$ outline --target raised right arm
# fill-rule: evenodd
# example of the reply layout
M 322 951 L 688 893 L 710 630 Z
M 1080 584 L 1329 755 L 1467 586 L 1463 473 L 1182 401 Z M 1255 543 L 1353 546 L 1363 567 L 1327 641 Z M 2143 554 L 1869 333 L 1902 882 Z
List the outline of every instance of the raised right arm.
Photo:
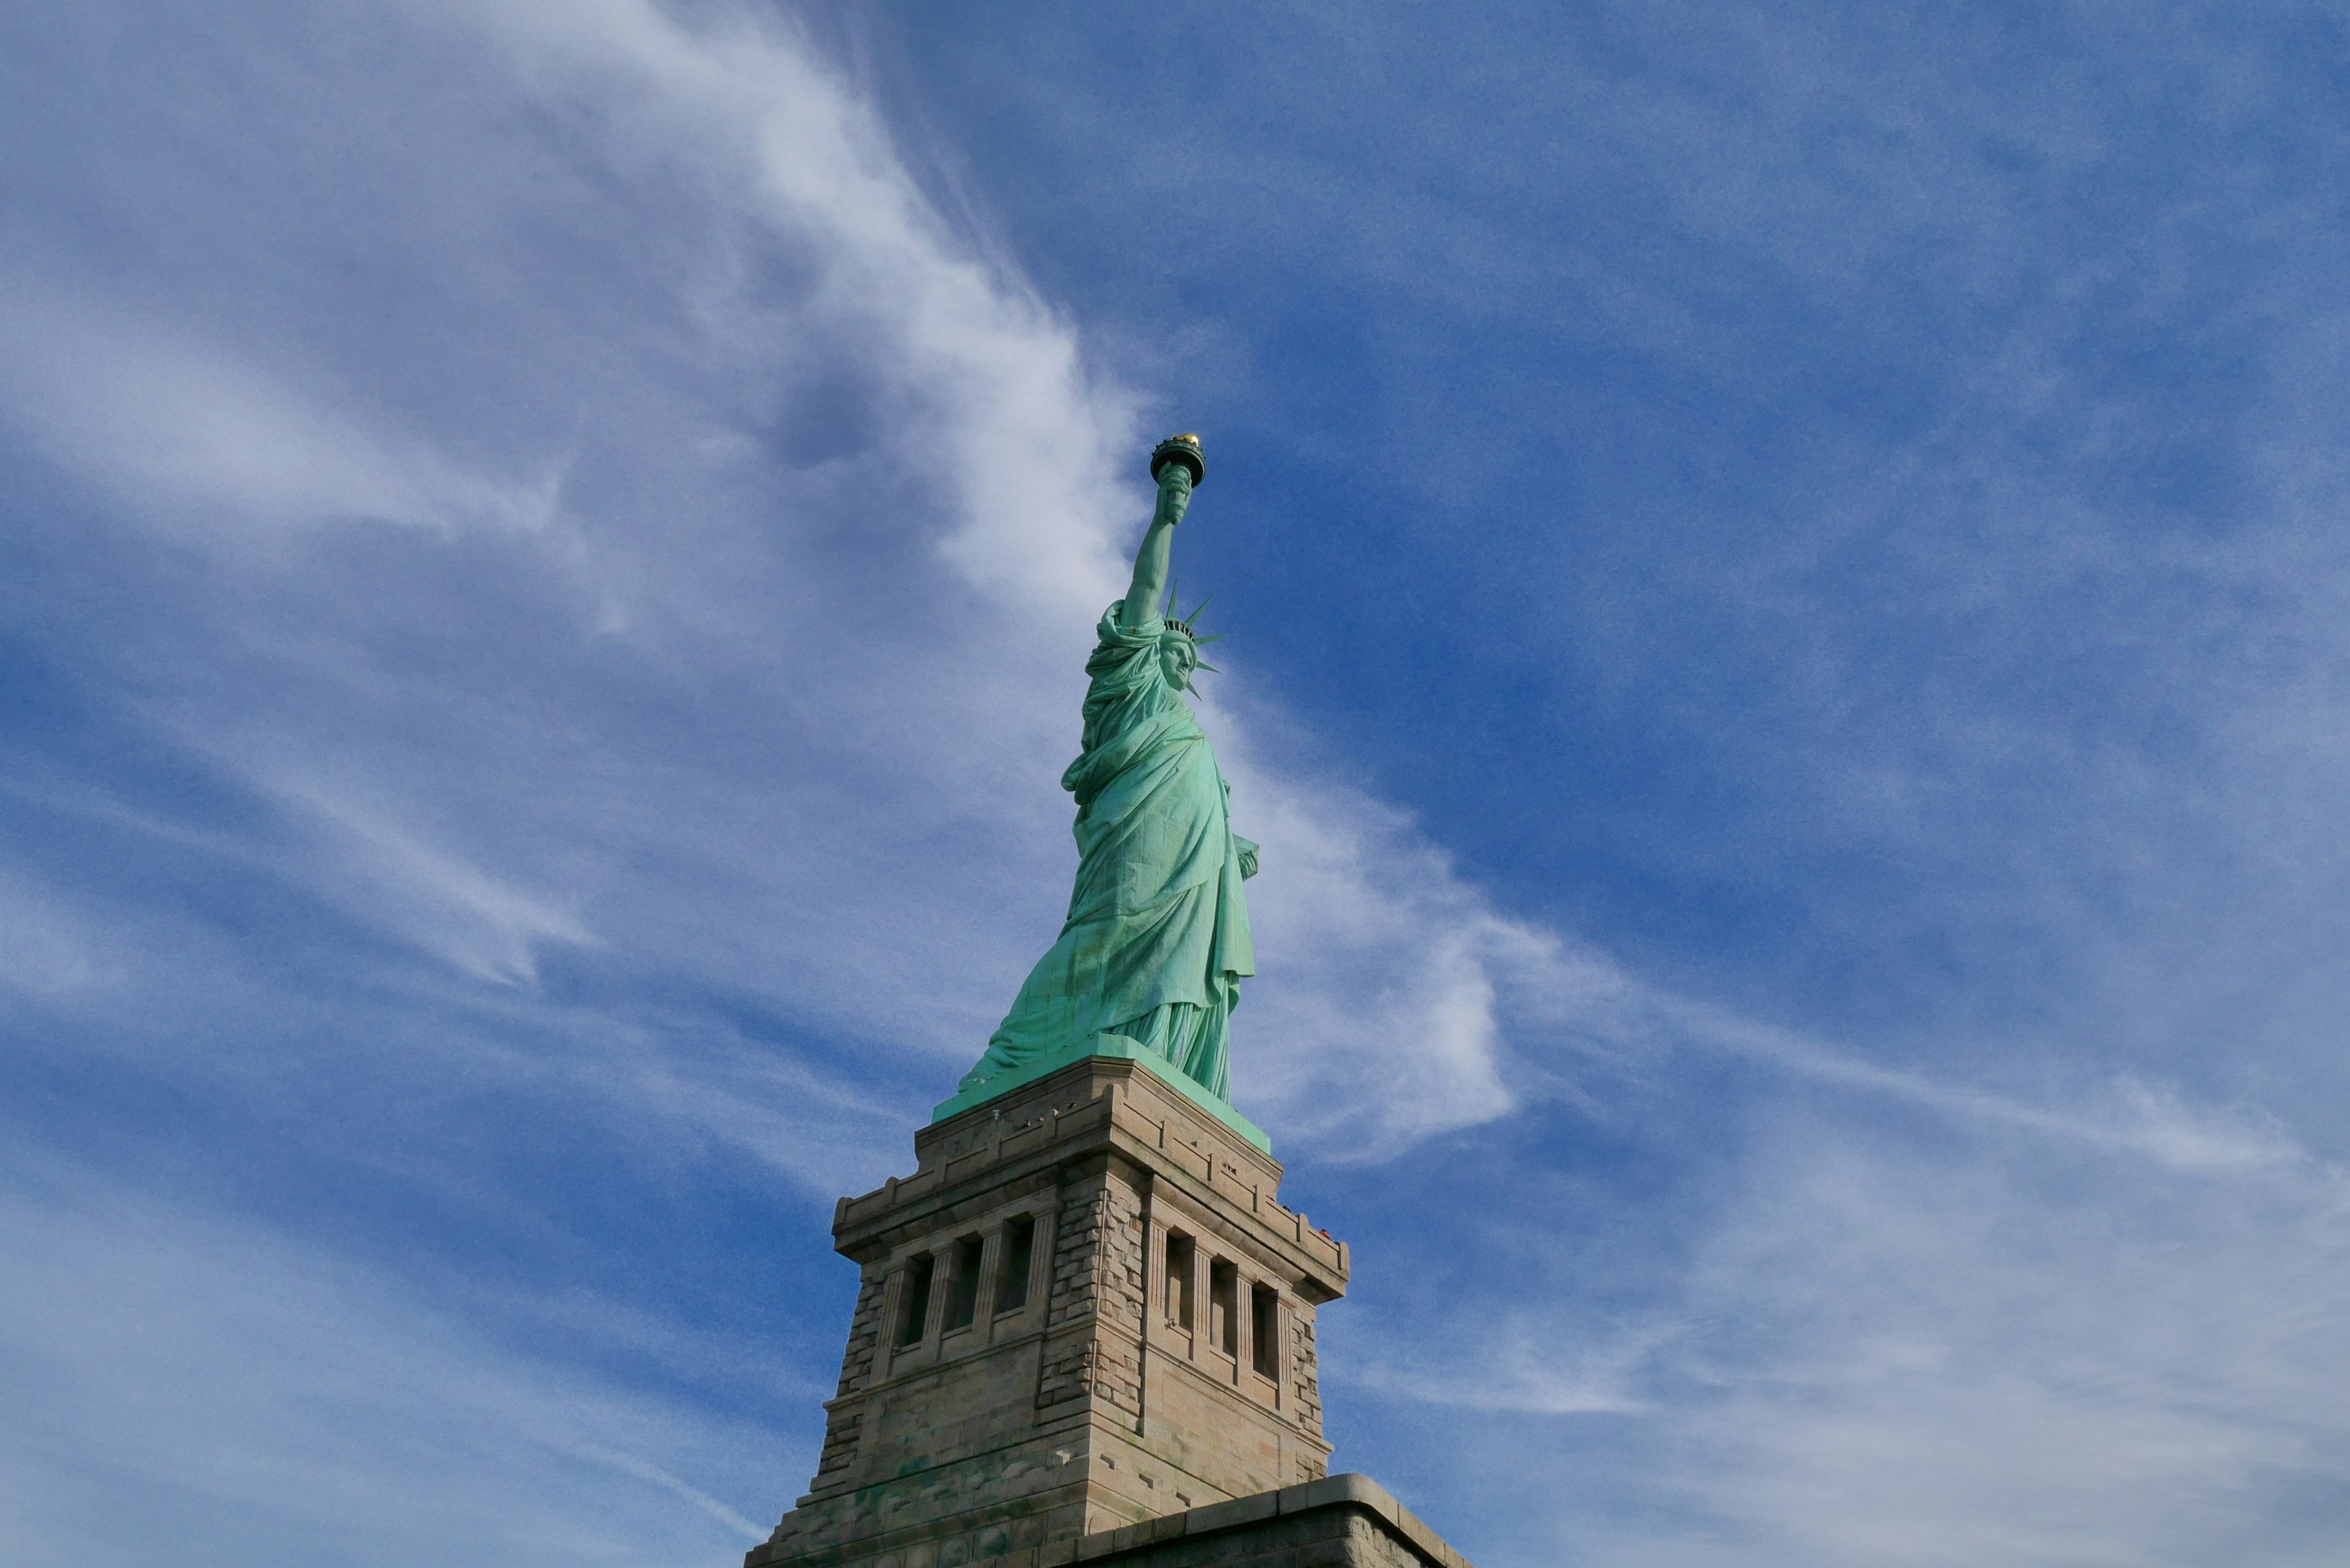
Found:
M 1120 608 L 1120 626 L 1131 632 L 1156 617 L 1168 583 L 1172 534 L 1188 507 L 1193 485 L 1189 469 L 1180 462 L 1168 462 L 1159 469 L 1158 499 L 1153 519 L 1137 555 L 1130 588 Z

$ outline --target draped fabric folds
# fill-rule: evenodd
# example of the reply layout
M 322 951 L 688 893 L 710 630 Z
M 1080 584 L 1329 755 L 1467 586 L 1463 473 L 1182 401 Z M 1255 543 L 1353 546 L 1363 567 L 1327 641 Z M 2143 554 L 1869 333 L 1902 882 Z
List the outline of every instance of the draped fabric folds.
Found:
M 1120 626 L 1115 604 L 1099 622 L 1099 643 L 1088 659 L 1082 752 L 1062 778 L 1079 807 L 1074 829 L 1081 857 L 1066 919 L 1056 941 L 1036 964 L 980 1061 L 961 1082 L 963 1093 L 1098 1034 L 1121 1035 L 1160 1057 L 1220 1098 L 1228 1095 L 1228 1025 L 1243 978 L 1254 972 L 1242 882 L 1255 870 L 1256 846 L 1231 831 L 1225 784 L 1206 738 L 1179 692 L 1193 654 L 1188 630 L 1156 618 L 1130 630 Z

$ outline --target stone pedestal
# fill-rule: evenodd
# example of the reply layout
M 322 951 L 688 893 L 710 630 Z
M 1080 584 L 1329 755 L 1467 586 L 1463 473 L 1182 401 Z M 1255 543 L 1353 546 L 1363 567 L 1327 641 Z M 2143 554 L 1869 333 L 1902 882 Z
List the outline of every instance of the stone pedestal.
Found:
M 1085 1537 L 1066 1547 L 1047 1547 L 1043 1558 L 1045 1568 L 1471 1568 L 1464 1559 L 1376 1483 L 1358 1474 L 1342 1475 Z
M 1277 1201 L 1280 1166 L 1139 1060 L 1092 1057 L 925 1128 L 916 1135 L 917 1172 L 837 1207 L 835 1247 L 862 1268 L 862 1282 L 816 1477 L 769 1542 L 748 1553 L 745 1568 L 952 1568 L 964 1563 L 1043 1568 L 1128 1527 L 1288 1491 L 1326 1476 L 1314 1312 L 1344 1293 L 1347 1251 Z

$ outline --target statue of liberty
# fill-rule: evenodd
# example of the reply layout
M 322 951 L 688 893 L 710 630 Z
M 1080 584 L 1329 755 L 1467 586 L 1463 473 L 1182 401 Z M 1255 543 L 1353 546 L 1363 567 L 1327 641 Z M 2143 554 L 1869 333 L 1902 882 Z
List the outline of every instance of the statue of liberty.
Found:
M 1228 1101 L 1228 1029 L 1242 979 L 1254 972 L 1242 882 L 1256 871 L 1256 846 L 1232 832 L 1225 784 L 1206 738 L 1181 696 L 1201 663 L 1193 624 L 1167 603 L 1171 538 L 1205 470 L 1196 436 L 1179 435 L 1152 452 L 1158 502 L 1125 597 L 1104 612 L 1087 670 L 1081 751 L 1061 779 L 1078 806 L 1074 830 L 1081 856 L 1067 915 L 1057 940 L 1034 968 L 978 1064 L 963 1078 L 953 1105 L 966 1105 L 1020 1082 L 1046 1059 L 1086 1054 L 1149 1055 L 1222 1102 Z

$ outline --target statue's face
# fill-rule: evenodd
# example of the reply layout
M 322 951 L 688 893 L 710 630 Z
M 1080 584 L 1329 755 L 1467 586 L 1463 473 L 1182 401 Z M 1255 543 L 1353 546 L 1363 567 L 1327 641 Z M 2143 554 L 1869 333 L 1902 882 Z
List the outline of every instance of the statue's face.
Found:
M 1191 639 L 1178 633 L 1166 636 L 1160 639 L 1159 652 L 1163 670 L 1170 684 L 1180 691 L 1187 684 L 1199 661 L 1198 651 Z

